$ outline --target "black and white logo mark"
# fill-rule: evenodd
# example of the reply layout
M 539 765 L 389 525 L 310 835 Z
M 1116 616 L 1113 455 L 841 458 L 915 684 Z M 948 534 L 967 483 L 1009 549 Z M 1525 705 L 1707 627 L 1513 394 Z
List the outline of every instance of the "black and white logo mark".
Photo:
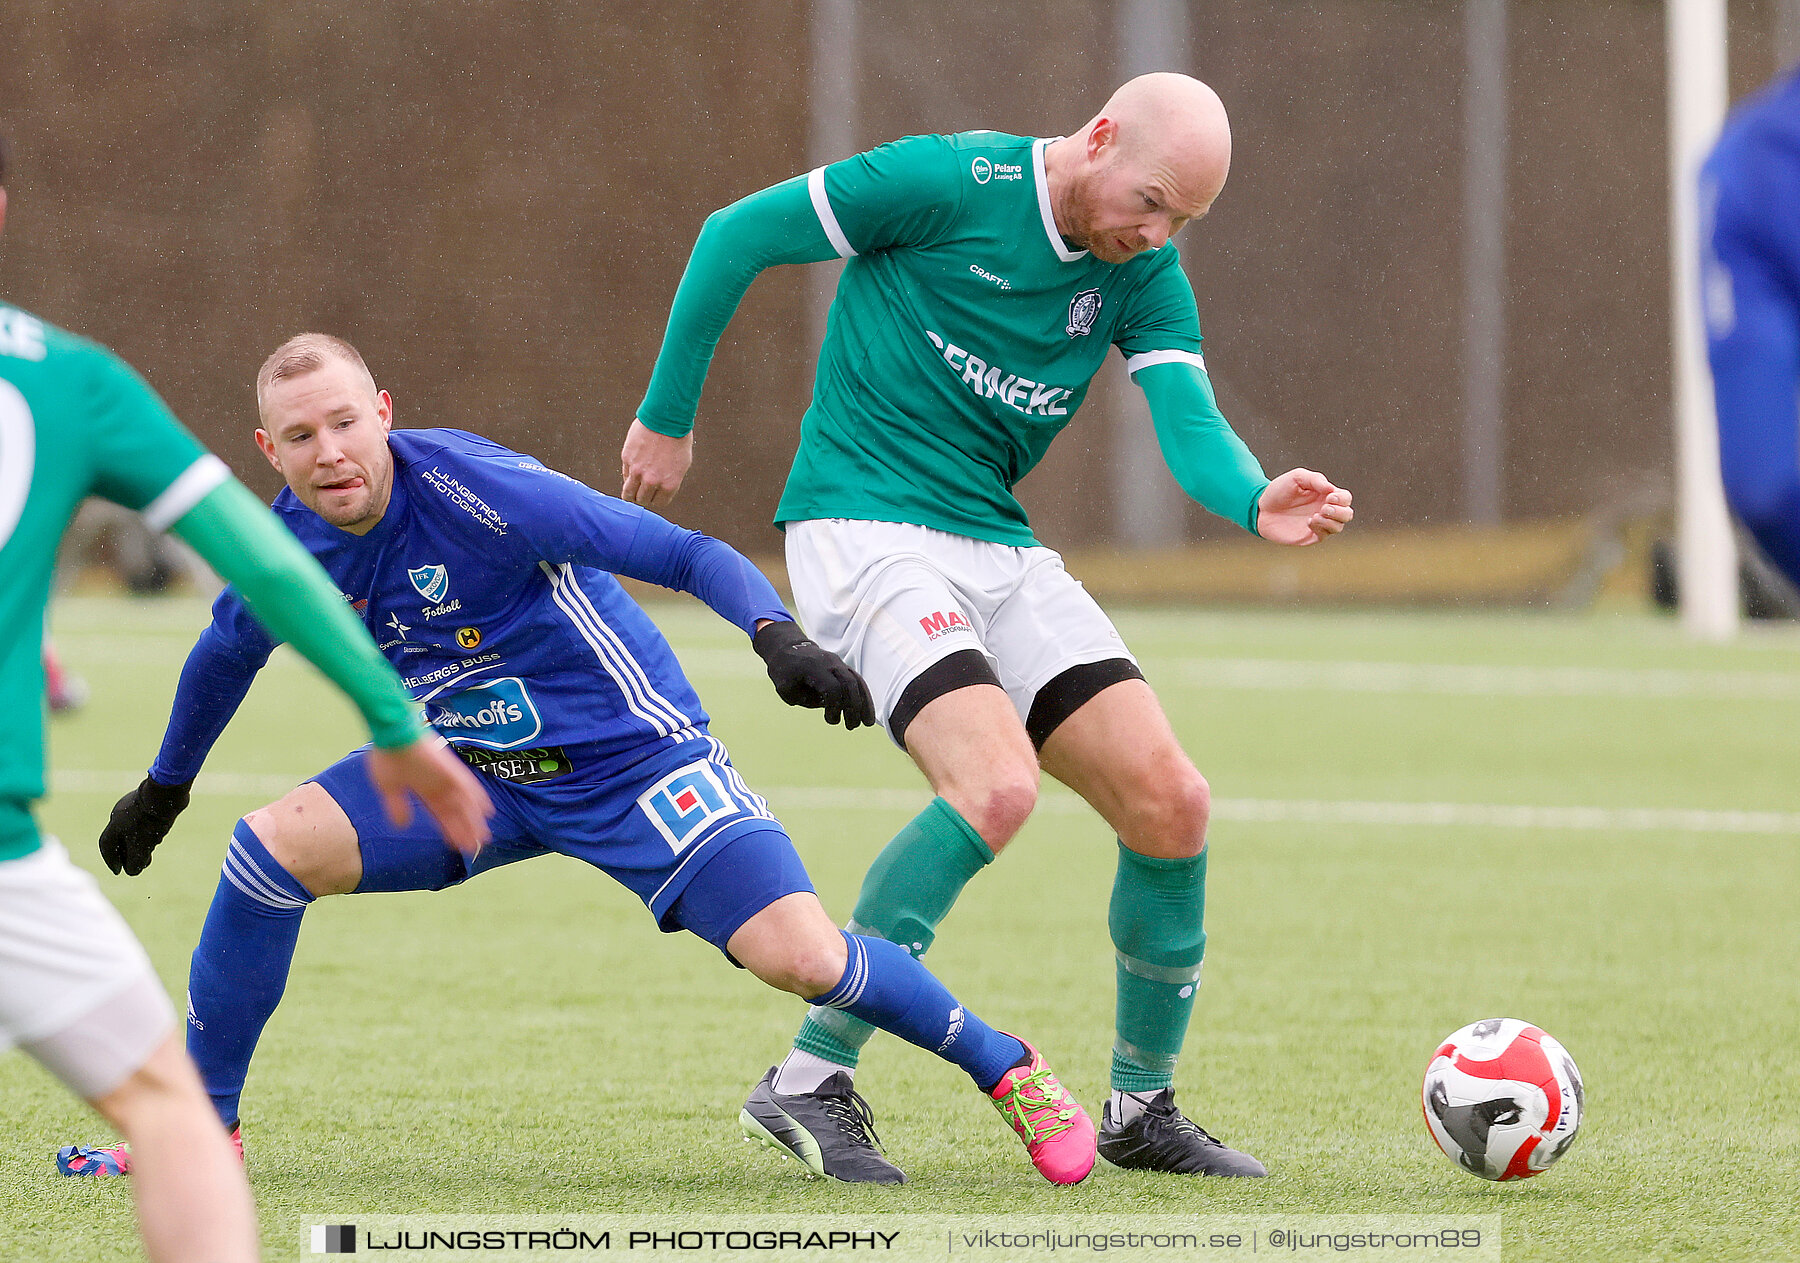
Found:
M 356 1225 L 313 1225 L 310 1232 L 312 1254 L 353 1254 L 357 1252 Z
M 1098 289 L 1089 289 L 1077 294 L 1071 301 L 1066 333 L 1071 337 L 1084 336 L 1090 333 L 1102 306 L 1102 298 Z

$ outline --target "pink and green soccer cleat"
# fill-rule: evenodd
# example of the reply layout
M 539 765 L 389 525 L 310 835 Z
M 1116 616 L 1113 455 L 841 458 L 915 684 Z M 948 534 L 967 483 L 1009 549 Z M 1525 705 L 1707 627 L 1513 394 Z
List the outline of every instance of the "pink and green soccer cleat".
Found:
M 128 1147 L 124 1145 L 106 1147 L 74 1146 L 62 1147 L 57 1153 L 56 1161 L 59 1172 L 66 1176 L 123 1176 L 131 1173 L 132 1157 Z M 245 1159 L 240 1124 L 229 1133 L 229 1139 L 240 1162 Z
M 1062 1085 L 1033 1045 L 1021 1039 L 1029 1060 L 1008 1070 L 989 1095 L 994 1105 L 1025 1144 L 1033 1165 L 1050 1183 L 1076 1185 L 1088 1175 L 1096 1161 L 1096 1130 L 1091 1118 Z

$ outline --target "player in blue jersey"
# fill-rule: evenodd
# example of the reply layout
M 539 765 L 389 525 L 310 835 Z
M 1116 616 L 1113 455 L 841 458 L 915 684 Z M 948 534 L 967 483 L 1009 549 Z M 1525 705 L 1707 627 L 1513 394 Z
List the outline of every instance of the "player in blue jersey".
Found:
M 772 986 L 855 1015 L 960 1065 L 995 1103 L 1049 1180 L 1080 1180 L 1094 1163 L 1094 1127 L 1032 1047 L 979 1021 L 900 946 L 839 931 L 823 909 L 785 831 L 736 772 L 666 641 L 614 574 L 692 593 L 751 637 L 784 701 L 819 708 L 848 728 L 873 722 L 873 705 L 862 678 L 802 634 L 765 577 L 731 547 L 593 490 L 499 444 L 456 430 L 391 430 L 392 402 L 348 343 L 308 333 L 277 349 L 258 376 L 259 446 L 287 483 L 274 508 L 341 589 L 437 729 L 467 762 L 486 774 L 495 809 L 491 844 L 469 855 L 448 847 L 428 821 L 396 829 L 369 788 L 360 749 L 237 825 L 190 970 L 188 1046 L 224 1125 L 239 1137 L 239 1099 L 255 1043 L 282 995 L 304 910 L 321 895 L 443 889 L 491 868 L 551 852 L 598 866 L 638 895 L 664 931 L 690 930 Z M 193 778 L 276 643 L 228 588 L 184 667 L 165 740 L 145 782 L 117 807 L 100 845 L 114 871 L 141 872 L 172 824 Z M 770 1116 L 764 1135 L 772 1142 L 867 1114 L 845 1080 L 841 1093 L 811 1104 L 821 1116 Z M 115 1173 L 122 1157 L 117 1149 L 71 1150 L 70 1173 Z M 815 1173 L 869 1180 L 818 1161 Z
M 1701 188 L 1703 275 L 1702 299 L 1716 396 L 1722 476 L 1729 503 L 1769 558 L 1794 582 L 1800 585 L 1800 418 L 1796 407 L 1800 381 L 1800 212 L 1800 71 L 1792 71 L 1740 106 L 1732 115 L 1702 173 Z

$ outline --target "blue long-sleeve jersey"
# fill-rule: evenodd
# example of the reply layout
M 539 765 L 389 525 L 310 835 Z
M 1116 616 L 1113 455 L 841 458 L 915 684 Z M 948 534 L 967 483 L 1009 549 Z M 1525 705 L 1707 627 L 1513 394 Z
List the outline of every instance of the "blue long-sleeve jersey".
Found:
M 704 732 L 709 719 L 662 634 L 613 576 L 621 575 L 691 593 L 750 634 L 758 621 L 792 618 L 765 577 L 733 548 L 558 474 L 531 458 L 464 431 L 431 429 L 392 432 L 394 471 L 390 503 L 379 524 L 361 537 L 331 526 L 284 488 L 273 504 L 278 515 L 330 574 L 439 733 L 468 752 L 553 751 L 552 761 L 586 768 L 627 765 Z M 169 728 L 150 775 L 167 785 L 192 779 L 276 644 L 228 587 L 182 671 Z
M 1700 191 L 1703 266 L 1702 297 L 1717 404 L 1722 478 L 1730 505 L 1774 563 L 1800 584 L 1800 328 L 1800 71 L 1782 77 L 1734 110 L 1703 170 Z

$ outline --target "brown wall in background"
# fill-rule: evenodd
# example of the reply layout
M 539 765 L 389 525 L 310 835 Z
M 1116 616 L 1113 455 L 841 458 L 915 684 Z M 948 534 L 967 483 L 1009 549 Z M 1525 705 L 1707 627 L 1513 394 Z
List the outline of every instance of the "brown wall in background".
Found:
M 12 207 L 0 248 L 0 296 L 119 348 L 259 490 L 276 487 L 251 445 L 253 373 L 265 353 L 291 332 L 317 327 L 354 340 L 396 398 L 401 424 L 465 426 L 532 453 L 604 490 L 617 490 L 617 448 L 650 371 L 669 300 L 700 222 L 715 206 L 807 167 L 809 6 L 800 0 L 547 3 L 201 3 L 167 0 L 80 4 L 0 0 L 0 126 L 13 140 Z M 1212 0 L 1193 10 L 1192 68 L 1219 88 L 1234 116 L 1232 181 L 1210 217 L 1181 237 L 1223 406 L 1271 472 L 1303 462 L 1354 488 L 1364 524 L 1451 522 L 1460 517 L 1460 5 L 1389 0 Z M 1656 508 L 1670 484 L 1662 6 L 1652 0 L 1514 2 L 1505 508 L 1509 518 L 1578 513 L 1623 496 Z M 1051 135 L 1079 128 L 1113 87 L 1112 6 L 1068 0 L 864 0 L 859 141 L 978 127 Z M 758 281 L 721 347 L 704 401 L 697 468 L 671 516 L 761 552 L 777 542 L 768 524 L 810 384 L 805 279 L 785 268 Z M 1045 540 L 1069 548 L 1106 540 L 1112 427 L 1107 391 L 1099 391 L 1022 493 Z M 1766 4 L 1733 6 L 1734 91 L 1769 74 Z M 1192 510 L 1193 534 L 1226 533 Z

